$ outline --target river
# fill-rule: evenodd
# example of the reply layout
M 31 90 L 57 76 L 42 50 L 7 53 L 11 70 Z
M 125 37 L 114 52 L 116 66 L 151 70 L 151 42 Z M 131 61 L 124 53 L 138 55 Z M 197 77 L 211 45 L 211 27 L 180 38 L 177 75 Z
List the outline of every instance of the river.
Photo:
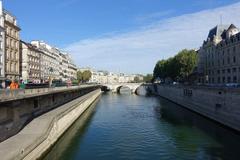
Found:
M 240 135 L 210 120 L 196 114 L 162 98 L 156 97 L 149 97 L 125 94 L 114 94 L 108 93 L 101 96 L 61 138 L 48 154 L 42 160 L 123 160 L 127 159 L 132 160 L 188 160 L 197 159 L 201 160 L 214 159 L 240 159 Z

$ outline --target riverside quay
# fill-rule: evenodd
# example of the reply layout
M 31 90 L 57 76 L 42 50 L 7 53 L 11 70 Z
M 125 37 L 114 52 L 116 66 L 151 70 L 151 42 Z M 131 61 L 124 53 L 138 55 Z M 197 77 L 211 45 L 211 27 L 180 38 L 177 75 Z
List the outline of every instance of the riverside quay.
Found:
M 235 0 L 203 0 L 196 2 L 196 0 L 181 1 L 131 0 L 112 1 L 86 0 L 60 0 L 22 1 L 16 0 L 6 1 L 0 0 L 0 160 L 240 160 L 240 27 L 240 3 Z
M 56 159 L 115 159 L 127 159 L 131 156 L 135 159 L 156 159 L 160 157 L 165 159 L 197 159 L 200 153 L 202 159 L 213 159 L 217 158 L 228 159 L 234 159 L 239 156 L 240 138 L 239 132 L 240 130 L 238 117 L 234 114 L 237 110 L 235 105 L 237 101 L 236 97 L 239 93 L 238 89 L 222 89 L 212 88 L 171 86 L 158 84 L 139 84 L 134 92 L 129 88 L 129 84 L 116 84 L 118 87 L 117 92 L 114 88 L 111 92 L 107 92 L 110 85 L 85 85 L 69 87 L 43 88 L 33 89 L 1 90 L 0 115 L 0 124 L 1 128 L 0 133 L 0 151 L 1 159 L 7 160 L 14 159 L 41 159 L 45 160 Z M 236 102 L 227 99 L 236 99 Z M 143 96 L 151 94 L 153 96 Z M 199 96 L 203 94 L 209 96 Z

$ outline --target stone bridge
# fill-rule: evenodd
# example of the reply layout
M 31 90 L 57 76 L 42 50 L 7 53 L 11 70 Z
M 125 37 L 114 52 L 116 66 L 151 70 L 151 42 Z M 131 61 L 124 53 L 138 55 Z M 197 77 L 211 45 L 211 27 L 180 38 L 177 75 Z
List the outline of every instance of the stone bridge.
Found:
M 106 87 L 106 89 L 111 91 L 115 93 L 119 92 L 122 87 L 126 87 L 130 89 L 132 93 L 136 93 L 137 89 L 144 83 L 117 83 L 115 84 L 102 84 L 103 87 Z

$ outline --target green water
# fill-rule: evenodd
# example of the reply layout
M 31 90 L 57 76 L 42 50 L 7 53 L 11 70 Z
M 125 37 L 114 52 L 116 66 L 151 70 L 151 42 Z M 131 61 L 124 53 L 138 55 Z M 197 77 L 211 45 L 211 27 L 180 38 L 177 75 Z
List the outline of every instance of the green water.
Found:
M 204 160 L 240 159 L 240 136 L 233 132 L 211 121 L 185 109 L 164 99 L 153 97 L 148 97 L 125 94 L 121 95 L 115 94 L 103 94 L 101 98 L 87 110 L 84 114 L 69 130 L 60 140 L 47 155 L 43 160 L 126 160 L 191 160 L 195 159 Z

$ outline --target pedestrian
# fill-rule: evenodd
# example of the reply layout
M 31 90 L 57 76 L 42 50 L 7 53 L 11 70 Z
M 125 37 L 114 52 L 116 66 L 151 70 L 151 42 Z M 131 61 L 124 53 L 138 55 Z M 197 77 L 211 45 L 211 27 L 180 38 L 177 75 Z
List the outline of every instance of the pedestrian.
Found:
M 15 88 L 15 83 L 12 79 L 12 81 L 9 87 L 10 87 L 11 90 L 14 90 Z
M 15 81 L 15 89 L 18 89 L 19 87 L 19 85 L 17 81 Z

